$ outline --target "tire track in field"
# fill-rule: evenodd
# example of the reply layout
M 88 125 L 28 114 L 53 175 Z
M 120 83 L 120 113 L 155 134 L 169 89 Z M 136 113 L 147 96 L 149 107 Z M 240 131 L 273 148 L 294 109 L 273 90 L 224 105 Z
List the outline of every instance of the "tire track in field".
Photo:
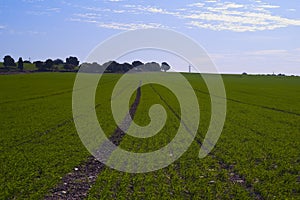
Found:
M 0 102 L 0 105 L 12 103 L 21 102 L 29 101 L 33 100 L 46 98 L 48 97 L 57 96 L 69 93 L 70 93 L 74 90 L 64 90 L 66 91 L 57 92 L 46 95 L 39 96 L 27 98 L 17 100 L 13 100 L 9 101 Z
M 244 102 L 236 99 L 228 98 L 226 96 L 226 100 L 237 103 L 247 105 L 253 106 L 261 108 L 270 110 L 284 113 L 288 114 L 297 115 L 295 116 L 300 116 L 300 113 L 298 113 L 294 112 L 281 109 L 272 107 L 264 106 L 265 105 L 260 105 L 252 103 Z M 203 91 L 198 89 L 193 89 L 196 91 L 200 93 L 219 98 L 224 98 L 216 95 L 211 94 L 208 92 Z
M 6 101 L 2 102 L 0 102 L 0 105 L 19 102 L 24 102 L 34 100 L 46 98 L 54 96 L 57 96 L 65 94 L 71 93 L 73 92 L 73 88 L 72 90 L 66 90 L 59 92 L 55 92 L 47 95 L 43 95 L 39 96 L 26 98 L 22 99 Z M 118 79 L 119 78 L 115 78 L 115 79 L 110 80 L 103 83 L 100 84 L 103 85 L 104 85 Z M 79 90 L 87 88 L 86 87 L 78 89 Z
M 92 186 L 96 181 L 98 174 L 105 168 L 105 164 L 101 163 L 101 162 L 94 158 L 94 156 L 89 156 L 87 160 L 79 166 L 74 168 L 74 170 L 62 178 L 62 183 L 55 188 L 51 190 L 51 194 L 48 195 L 44 198 L 48 200 L 53 199 L 83 199 L 87 197 L 88 192 Z M 121 124 L 123 130 L 118 126 L 114 132 L 109 138 L 110 142 L 117 146 L 121 143 L 122 139 L 127 133 L 123 131 L 126 131 L 129 127 L 133 119 L 140 101 L 141 95 L 141 83 L 140 81 L 137 91 L 135 99 L 130 108 L 128 113 Z M 108 143 L 104 142 L 99 149 L 105 148 Z M 109 157 L 113 151 L 109 152 L 106 152 L 105 156 Z
M 221 168 L 227 170 L 230 177 L 230 181 L 234 183 L 240 184 L 249 194 L 252 197 L 259 200 L 264 199 L 261 195 L 254 187 L 250 182 L 247 182 L 247 180 L 235 170 L 234 171 L 234 166 L 232 165 L 227 164 L 224 160 L 219 157 L 218 157 L 211 152 L 210 155 L 213 158 L 217 160 Z M 151 83 L 150 85 L 153 90 L 165 104 L 176 117 L 182 124 L 190 134 L 192 134 L 190 130 L 184 121 L 175 110 L 162 96 L 154 87 Z M 204 139 L 200 134 L 196 134 L 201 138 L 199 139 L 195 137 L 195 140 L 201 148 L 202 142 L 200 141 Z
M 79 118 L 82 116 L 78 116 L 74 117 L 71 117 L 67 119 L 66 119 L 59 123 L 47 129 L 48 130 L 37 132 L 39 131 L 35 131 L 34 139 L 32 139 L 32 136 L 33 135 L 31 135 L 24 137 L 18 141 L 23 141 L 17 144 L 14 144 L 8 147 L 5 147 L 6 149 L 0 150 L 0 153 L 6 151 L 7 151 L 7 149 L 11 149 L 15 147 L 15 146 L 19 146 L 30 143 L 34 143 L 32 142 L 47 134 L 53 132 L 66 125 L 74 122 L 74 119 Z M 102 85 L 105 84 L 109 83 L 117 79 L 113 79 L 102 84 Z M 120 95 L 121 94 L 116 94 L 116 95 L 110 98 L 110 100 L 113 100 L 115 97 Z M 100 104 L 96 104 L 95 107 L 95 109 L 102 105 Z M 124 86 L 124 89 L 119 92 L 122 93 L 123 93 L 126 88 Z M 54 96 L 52 95 L 48 95 L 47 97 Z M 129 84 L 125 86 L 127 87 Z M 27 138 L 31 138 L 31 139 L 27 139 Z M 82 89 L 84 89 L 83 87 Z M 0 104 L 1 106 L 1 102 Z
M 287 114 L 296 115 L 296 116 L 300 116 L 300 113 L 295 112 L 282 109 L 266 106 L 252 103 L 250 103 L 235 99 L 231 98 L 227 98 L 227 96 L 225 99 L 232 102 L 238 103 L 241 104 L 248 105 L 261 108 L 270 110 L 280 112 Z M 219 98 L 220 98 L 224 99 L 224 97 L 219 96 L 217 95 L 211 94 L 208 92 L 203 91 L 199 89 L 193 88 L 194 91 L 207 95 L 212 96 Z M 186 89 L 188 89 L 185 87 L 181 87 Z M 180 86 L 179 84 L 178 86 Z

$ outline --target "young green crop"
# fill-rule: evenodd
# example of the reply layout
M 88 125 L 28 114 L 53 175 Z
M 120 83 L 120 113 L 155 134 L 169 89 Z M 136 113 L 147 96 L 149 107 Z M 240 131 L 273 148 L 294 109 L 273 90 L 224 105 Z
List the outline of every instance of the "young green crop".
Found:
M 210 97 L 206 86 L 199 74 L 184 74 L 195 90 L 200 107 L 200 125 L 195 140 L 187 151 L 176 161 L 167 167 L 157 171 L 141 174 L 130 174 L 117 171 L 106 166 L 98 176 L 97 181 L 89 192 L 89 199 L 109 198 L 130 199 L 200 199 L 252 199 L 258 196 L 267 199 L 297 199 L 300 195 L 300 139 L 300 77 L 253 76 L 223 75 L 227 97 L 227 118 L 221 137 L 210 155 L 203 159 L 198 158 L 201 143 L 206 133 L 210 120 Z M 36 73 L 0 76 L 0 83 L 2 87 L 0 95 L 0 127 L 1 133 L 0 160 L 1 164 L 0 173 L 0 196 L 5 199 L 24 198 L 41 199 L 56 185 L 60 183 L 62 177 L 81 163 L 85 161 L 89 154 L 79 139 L 73 122 L 72 107 L 72 89 L 76 74 L 70 73 Z M 158 149 L 166 145 L 174 138 L 180 122 L 174 113 L 180 114 L 179 104 L 173 93 L 163 86 L 153 84 L 143 86 L 141 100 L 134 118 L 134 122 L 140 125 L 147 125 L 150 121 L 148 114 L 150 107 L 154 104 L 161 104 L 167 112 L 168 119 L 162 130 L 155 136 L 145 139 L 135 138 L 126 134 L 119 147 L 134 152 L 150 152 Z M 104 74 L 97 90 L 95 101 L 96 110 L 99 123 L 108 136 L 113 133 L 117 125 L 114 121 L 111 110 L 111 93 L 121 74 Z M 164 75 L 176 84 L 177 82 L 171 72 Z M 131 97 L 131 103 L 135 97 L 135 93 Z M 82 90 L 90 85 L 83 85 Z M 237 174 L 242 179 L 236 179 Z M 176 87 L 186 89 L 180 85 Z

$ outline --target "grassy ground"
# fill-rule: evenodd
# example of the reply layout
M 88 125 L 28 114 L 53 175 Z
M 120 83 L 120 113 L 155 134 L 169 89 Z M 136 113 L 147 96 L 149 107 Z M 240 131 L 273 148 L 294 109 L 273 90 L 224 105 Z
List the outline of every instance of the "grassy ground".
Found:
M 37 70 L 37 67 L 36 69 L 35 64 L 28 63 L 24 63 L 24 69 L 22 70 L 27 71 L 32 71 Z M 3 63 L 4 62 L 0 62 L 0 72 L 3 71 L 7 71 L 6 67 L 5 69 Z M 9 69 L 9 71 L 19 71 L 19 69 L 18 69 L 16 65 L 16 67 L 10 66 Z
M 231 199 L 253 199 L 257 194 L 266 199 L 297 199 L 300 195 L 300 140 L 300 77 L 251 76 L 229 75 L 223 75 L 227 96 L 227 117 L 224 129 L 216 147 L 210 155 L 203 159 L 197 158 L 200 147 L 198 141 L 202 141 L 208 127 L 210 116 L 210 99 L 204 82 L 195 74 L 184 74 L 195 89 L 201 109 L 200 125 L 196 139 L 185 154 L 175 162 L 166 168 L 153 172 L 142 174 L 130 174 L 116 171 L 107 167 L 100 174 L 96 183 L 89 192 L 89 199 L 105 198 L 138 199 L 156 198 L 160 199 L 181 198 Z M 0 76 L 0 83 L 2 87 L 0 95 L 1 142 L 0 151 L 0 196 L 5 199 L 24 198 L 40 199 L 53 187 L 60 181 L 61 177 L 87 158 L 89 154 L 78 137 L 72 118 L 72 90 L 75 74 L 71 73 L 37 73 Z M 135 123 L 145 125 L 150 122 L 148 111 L 152 104 L 161 104 L 165 109 L 168 115 L 168 120 L 165 126 L 156 136 L 146 139 L 138 139 L 126 135 L 120 146 L 127 150 L 138 152 L 146 152 L 158 149 L 171 141 L 180 122 L 173 111 L 180 113 L 178 102 L 172 93 L 165 88 L 155 84 L 143 86 L 141 101 L 135 117 Z M 100 124 L 108 134 L 113 132 L 116 126 L 110 110 L 110 95 L 120 75 L 110 74 L 105 74 L 101 83 L 103 84 L 96 94 L 97 114 Z M 244 178 L 241 183 L 231 177 L 237 174 Z

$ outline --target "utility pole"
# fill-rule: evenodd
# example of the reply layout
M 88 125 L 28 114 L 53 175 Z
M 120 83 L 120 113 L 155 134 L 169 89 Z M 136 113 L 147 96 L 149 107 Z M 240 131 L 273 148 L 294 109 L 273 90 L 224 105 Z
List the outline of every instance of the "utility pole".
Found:
M 189 65 L 189 73 L 191 73 L 191 65 Z

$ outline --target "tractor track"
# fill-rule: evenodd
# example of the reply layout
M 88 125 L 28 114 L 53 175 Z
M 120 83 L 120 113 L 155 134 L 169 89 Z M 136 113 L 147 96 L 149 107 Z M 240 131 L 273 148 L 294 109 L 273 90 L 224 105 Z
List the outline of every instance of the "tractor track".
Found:
M 51 190 L 50 193 L 44 199 L 50 200 L 51 199 L 83 199 L 87 197 L 89 191 L 92 186 L 96 181 L 98 175 L 101 171 L 105 169 L 105 165 L 96 159 L 92 156 L 88 156 L 88 160 L 76 167 L 72 171 L 62 178 L 62 182 L 56 187 Z M 140 102 L 141 94 L 141 82 L 137 90 L 136 97 L 129 110 L 129 114 L 125 116 L 125 117 L 122 123 L 122 131 L 118 126 L 112 135 L 108 140 L 117 146 L 121 143 L 122 139 L 127 133 L 123 131 L 126 131 L 129 127 L 133 119 L 138 106 Z M 105 143 L 100 146 L 100 149 L 106 145 Z M 104 155 L 109 156 L 110 154 Z
M 229 101 L 241 104 L 246 105 L 257 107 L 270 110 L 279 112 L 287 114 L 291 114 L 293 115 L 300 116 L 300 113 L 298 113 L 290 111 L 285 110 L 272 107 L 265 106 L 263 105 L 259 105 L 257 104 L 244 102 L 236 99 L 228 98 L 226 97 L 225 99 Z M 216 95 L 211 94 L 208 92 L 203 91 L 198 89 L 193 89 L 197 92 L 208 95 L 217 97 L 218 98 L 224 98 Z
M 0 105 L 14 103 L 19 102 L 23 102 L 21 103 L 25 102 L 39 99 L 44 99 L 49 97 L 58 96 L 66 94 L 71 93 L 73 92 L 73 88 L 72 90 L 68 90 L 57 92 L 52 93 L 47 95 L 42 95 L 34 97 L 27 98 L 16 100 L 12 100 L 8 101 L 0 102 Z M 103 83 L 100 85 L 106 85 L 104 84 L 110 83 L 116 80 L 118 80 L 118 78 L 117 78 L 110 80 Z M 84 88 L 80 88 L 77 90 L 81 90 L 87 88 L 85 87 Z
M 299 116 L 300 116 L 300 113 L 295 112 L 282 109 L 267 106 L 251 103 L 250 103 L 235 99 L 226 97 L 225 98 L 217 95 L 211 94 L 210 93 L 199 89 L 193 88 L 193 90 L 199 93 L 201 93 L 209 96 L 213 96 L 219 98 L 226 99 L 228 101 L 245 105 L 252 106 L 260 108 L 269 110 L 283 113 L 288 114 Z M 188 89 L 190 88 L 180 86 L 183 88 Z
M 235 169 L 234 171 L 234 166 L 232 165 L 227 164 L 224 160 L 219 157 L 218 157 L 211 152 L 210 151 L 210 156 L 217 160 L 221 168 L 227 170 L 230 177 L 230 181 L 234 183 L 235 184 L 240 184 L 247 192 L 248 190 L 249 195 L 255 199 L 259 200 L 264 199 L 260 193 L 246 180 L 244 176 L 240 175 Z M 189 133 L 191 133 L 190 129 L 188 127 L 184 121 L 175 110 L 176 109 L 173 109 L 171 105 L 169 105 L 167 101 L 163 98 L 161 94 L 156 90 L 152 84 L 150 85 L 153 90 L 165 104 L 176 117 L 179 120 Z M 200 136 L 200 134 L 196 134 L 201 137 L 201 140 L 200 139 L 195 137 L 196 142 L 197 142 L 200 147 L 202 146 L 202 142 L 200 141 L 202 140 L 205 139 Z
M 62 127 L 66 125 L 74 122 L 74 119 L 79 118 L 82 116 L 78 116 L 74 117 L 71 117 L 62 121 L 59 123 L 43 131 L 35 131 L 35 136 L 33 140 L 32 137 L 32 135 L 26 136 L 21 139 L 19 139 L 19 141 L 23 141 L 16 144 L 12 145 L 2 150 L 0 150 L 0 153 L 6 151 L 7 151 L 7 149 L 13 149 L 16 146 L 21 146 L 30 143 L 32 143 L 41 137 L 57 130 Z M 112 101 L 115 97 L 120 95 L 121 94 L 116 94 L 116 95 L 110 98 L 109 101 Z M 113 80 L 107 81 L 104 83 L 101 84 L 106 84 L 111 82 L 115 80 L 114 78 Z M 95 109 L 102 105 L 101 104 L 101 103 L 95 105 Z M 123 93 L 125 89 L 124 87 L 124 89 L 119 92 L 122 93 Z M 48 95 L 47 97 L 53 96 L 54 95 Z M 46 97 L 45 95 L 44 97 L 39 97 L 42 98 L 46 98 Z M 32 139 L 28 139 L 29 138 L 30 138 Z M 82 89 L 84 89 L 83 87 Z M 60 94 L 62 94 L 61 92 Z M 1 102 L 0 104 L 1 106 Z

